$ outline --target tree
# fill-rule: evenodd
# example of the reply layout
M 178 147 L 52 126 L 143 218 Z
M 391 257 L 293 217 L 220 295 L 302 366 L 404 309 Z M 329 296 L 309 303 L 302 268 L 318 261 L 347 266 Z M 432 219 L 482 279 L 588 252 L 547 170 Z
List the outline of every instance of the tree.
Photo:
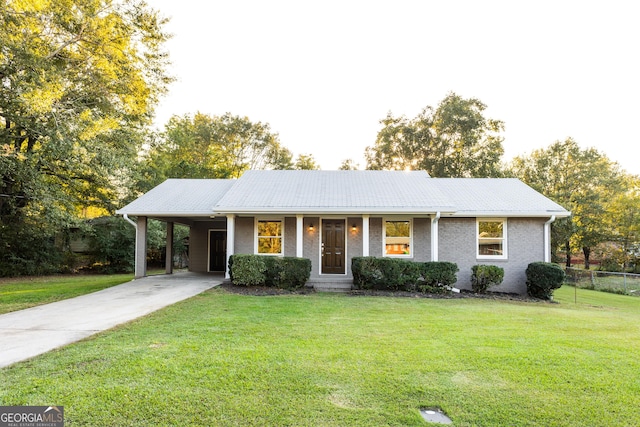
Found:
M 0 118 L 0 218 L 3 230 L 3 243 L 0 247 L 0 262 L 10 262 L 9 257 L 18 255 L 28 260 L 29 254 L 18 253 L 19 241 L 9 242 L 4 235 L 23 236 L 36 228 L 39 238 L 48 239 L 50 235 L 68 224 L 83 206 L 99 206 L 112 210 L 117 196 L 117 179 L 134 161 L 145 126 L 150 123 L 155 104 L 171 79 L 165 73 L 168 58 L 162 48 L 168 37 L 163 31 L 164 20 L 140 0 L 109 0 L 23 1 L 0 0 Z
M 173 116 L 165 126 L 164 133 L 156 136 L 144 158 L 139 179 L 138 191 L 143 192 L 159 184 L 168 178 L 237 178 L 245 171 L 251 169 L 293 169 L 292 155 L 290 151 L 280 145 L 277 134 L 271 132 L 269 125 L 258 122 L 252 122 L 246 117 L 235 116 L 229 113 L 222 116 L 212 116 L 200 113 L 193 115 Z
M 574 249 L 582 249 L 585 260 L 585 268 L 589 268 L 591 249 L 599 243 L 610 238 L 610 234 L 605 226 L 604 218 L 608 201 L 612 200 L 621 187 L 621 174 L 618 165 L 593 148 L 583 150 L 573 139 L 569 138 L 562 142 L 558 141 L 547 148 L 533 151 L 529 156 L 515 157 L 510 166 L 511 173 L 526 183 L 572 212 L 572 217 L 558 220 L 554 223 L 552 237 L 552 249 L 554 256 L 558 247 L 563 245 L 567 254 L 566 266 L 571 267 L 571 254 Z
M 293 168 L 297 170 L 319 170 L 320 168 L 311 154 L 306 155 L 301 153 L 297 158 Z
M 623 178 L 623 184 L 620 192 L 616 195 L 606 205 L 606 213 L 602 219 L 608 229 L 613 241 L 619 245 L 624 264 L 629 265 L 631 261 L 636 259 L 635 254 L 640 244 L 640 176 L 625 175 Z
M 338 169 L 341 170 L 358 170 L 359 168 L 359 164 L 355 163 L 354 160 L 349 158 L 344 160 L 343 161 Z
M 408 119 L 404 116 L 395 117 L 390 113 L 380 123 L 384 126 L 379 132 L 374 146 L 366 148 L 365 155 L 368 169 L 415 170 L 425 170 L 433 177 L 482 177 L 501 176 L 500 159 L 503 153 L 502 138 L 498 133 L 504 129 L 501 121 L 485 118 L 483 113 L 487 106 L 475 98 L 465 99 L 451 92 L 435 109 L 428 106 L 415 119 Z

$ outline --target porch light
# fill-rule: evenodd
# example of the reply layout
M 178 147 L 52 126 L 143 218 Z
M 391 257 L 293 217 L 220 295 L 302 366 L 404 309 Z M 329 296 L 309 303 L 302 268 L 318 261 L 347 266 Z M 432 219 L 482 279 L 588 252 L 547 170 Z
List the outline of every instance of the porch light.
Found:
M 357 227 L 355 223 L 353 223 L 351 229 L 352 227 L 352 231 L 356 231 L 357 229 Z
M 310 232 L 311 231 L 314 231 L 314 227 L 313 223 L 311 223 L 308 228 Z

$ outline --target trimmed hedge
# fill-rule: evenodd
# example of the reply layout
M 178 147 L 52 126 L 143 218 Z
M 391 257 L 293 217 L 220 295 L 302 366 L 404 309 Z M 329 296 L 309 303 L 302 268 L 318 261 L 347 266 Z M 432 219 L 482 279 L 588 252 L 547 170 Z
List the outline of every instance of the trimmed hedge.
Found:
M 428 262 L 424 263 L 395 258 L 369 256 L 371 257 L 356 257 L 352 258 L 353 281 L 357 288 L 367 290 L 371 289 L 396 291 L 401 290 L 427 292 L 443 292 L 447 286 L 453 285 L 456 281 L 456 273 L 458 269 L 457 264 L 446 262 Z
M 504 276 L 504 269 L 500 267 L 491 265 L 483 265 L 481 264 L 472 266 L 472 274 L 471 279 L 473 291 L 479 293 L 485 293 L 487 289 L 493 286 L 496 286 L 502 283 Z
M 561 287 L 565 280 L 565 272 L 561 267 L 556 264 L 543 262 L 535 262 L 528 265 L 526 272 L 527 282 L 526 280 L 527 292 L 530 296 L 547 300 L 552 298 L 554 290 Z
M 456 273 L 459 271 L 457 264 L 449 262 L 441 262 L 427 262 L 421 263 L 421 271 L 424 282 L 420 283 L 417 288 L 422 292 L 438 293 L 442 292 L 456 283 L 457 279 Z
M 305 258 L 289 257 L 280 257 L 246 254 L 238 254 L 230 257 L 229 263 L 230 275 L 233 284 L 243 286 L 266 286 L 290 289 L 300 288 L 304 286 L 310 277 L 311 267 L 311 261 Z

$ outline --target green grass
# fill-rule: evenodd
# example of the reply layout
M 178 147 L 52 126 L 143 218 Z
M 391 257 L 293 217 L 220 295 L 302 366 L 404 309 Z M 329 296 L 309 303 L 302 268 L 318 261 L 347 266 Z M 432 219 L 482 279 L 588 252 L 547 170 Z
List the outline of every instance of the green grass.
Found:
M 229 294 L 221 288 L 213 290 L 106 333 L 0 371 L 0 405 L 64 405 L 66 426 L 118 425 L 135 426 L 427 426 L 418 413 L 421 407 L 440 406 L 458 426 L 640 426 L 640 299 L 579 289 L 577 305 L 572 287 L 556 290 L 556 303 L 530 303 L 483 299 L 440 299 L 361 297 L 327 294 L 262 297 Z
M 0 280 L 0 314 L 27 308 L 77 296 L 96 291 L 132 280 L 134 275 L 128 274 L 120 274 L 118 275 L 90 275 L 68 276 L 54 276 L 4 279 Z

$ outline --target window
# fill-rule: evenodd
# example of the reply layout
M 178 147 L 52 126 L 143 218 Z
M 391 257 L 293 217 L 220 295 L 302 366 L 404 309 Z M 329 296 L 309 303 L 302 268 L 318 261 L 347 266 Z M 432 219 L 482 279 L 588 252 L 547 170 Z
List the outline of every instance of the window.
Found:
M 283 220 L 257 220 L 257 254 L 264 254 L 281 255 L 283 252 Z
M 408 257 L 412 256 L 412 233 L 412 225 L 410 220 L 386 220 L 384 223 L 385 236 L 384 237 L 384 256 L 403 256 Z
M 506 244 L 506 219 L 483 219 L 477 221 L 477 258 L 499 258 L 506 259 L 507 257 Z

